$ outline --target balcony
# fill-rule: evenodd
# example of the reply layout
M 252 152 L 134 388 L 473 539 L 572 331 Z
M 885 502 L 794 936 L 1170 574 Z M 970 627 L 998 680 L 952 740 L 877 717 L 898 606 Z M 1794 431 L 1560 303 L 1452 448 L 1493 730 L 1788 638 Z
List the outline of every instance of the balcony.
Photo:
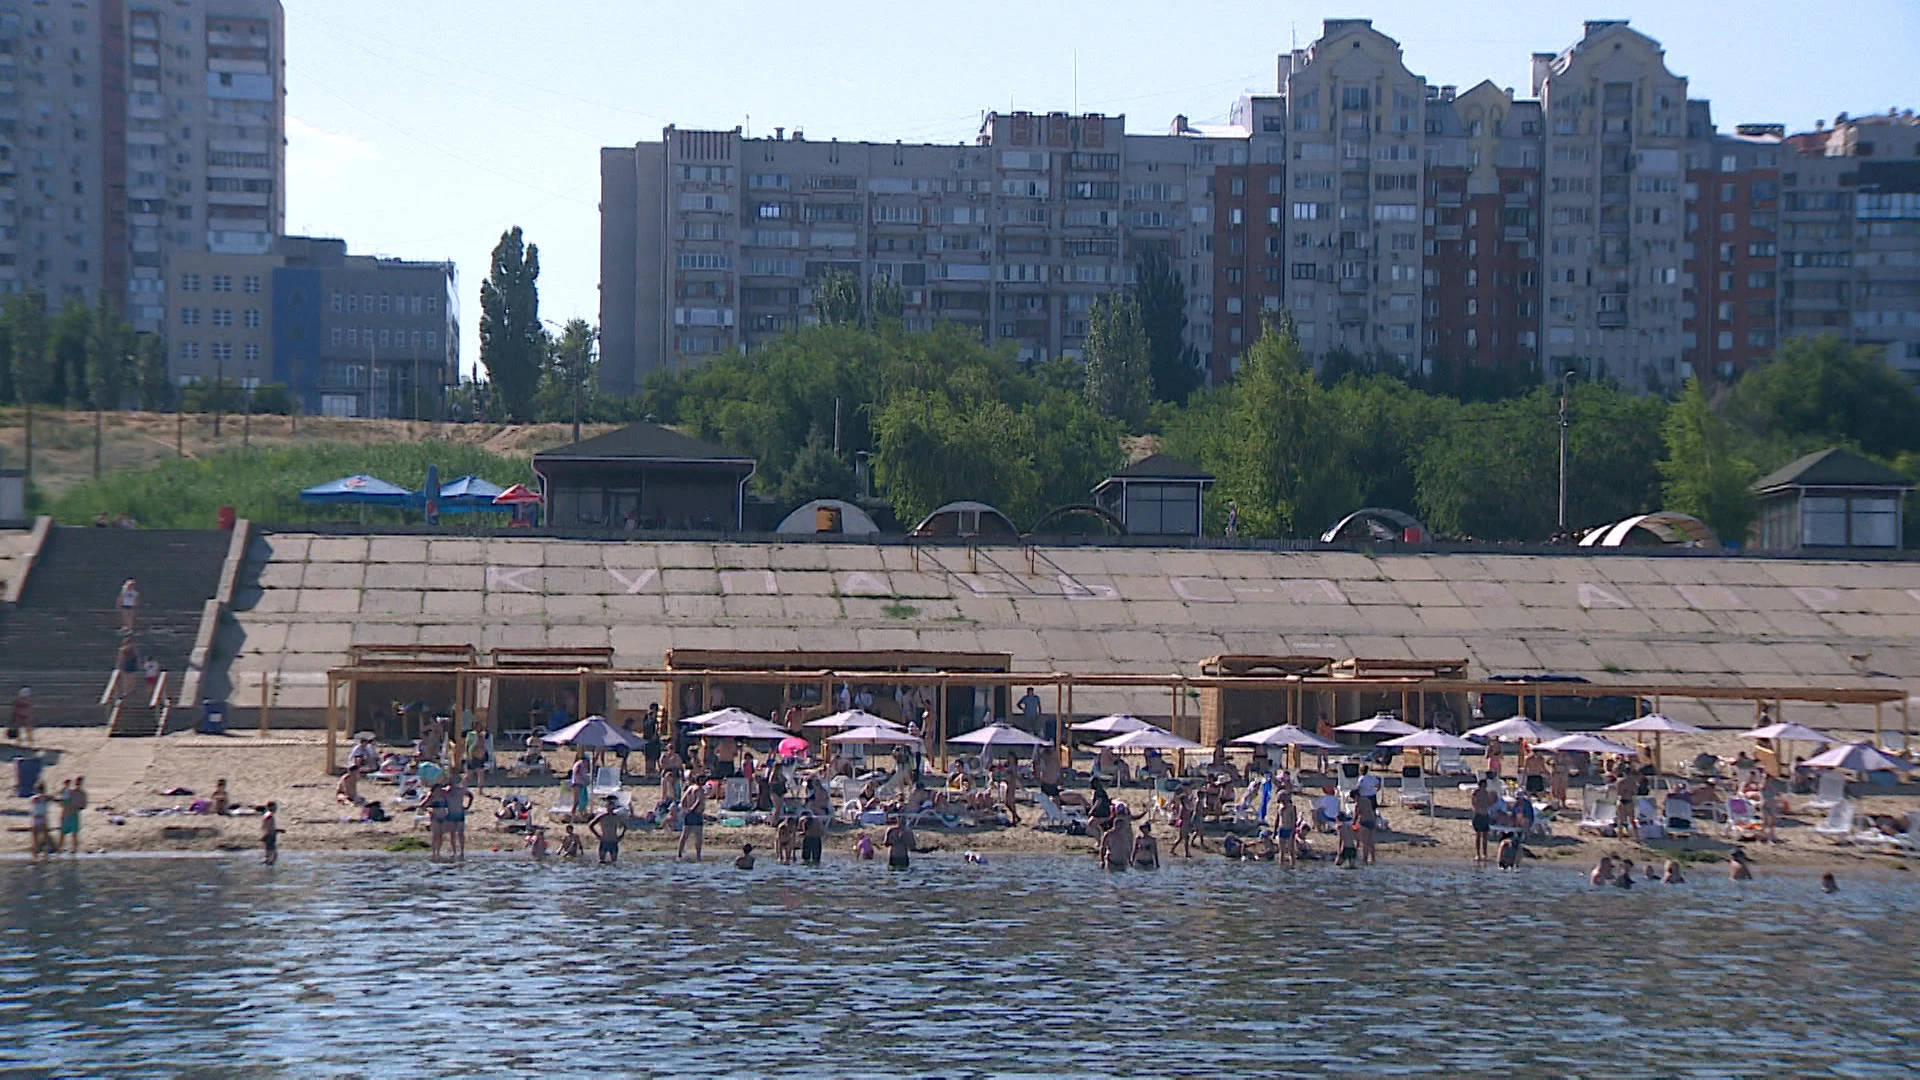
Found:
M 1346 304 L 1339 308 L 1337 314 L 1339 325 L 1344 326 L 1364 325 L 1368 320 L 1368 311 L 1364 305 L 1356 305 Z
M 1627 324 L 1628 317 L 1625 311 L 1601 311 L 1596 316 L 1598 325 L 1602 328 L 1624 328 Z
M 1508 241 L 1524 241 L 1530 238 L 1531 230 L 1526 226 L 1510 226 L 1504 227 L 1503 238 Z
M 1460 241 L 1463 237 L 1463 226 L 1457 225 L 1439 225 L 1434 227 L 1434 239 L 1440 241 Z
M 1365 278 L 1358 277 L 1340 278 L 1339 285 L 1339 292 L 1346 295 L 1355 295 L 1364 294 L 1368 291 L 1369 283 Z
M 1534 195 L 1524 192 L 1509 192 L 1504 194 L 1504 205 L 1508 207 L 1525 207 L 1531 205 L 1534 200 Z
M 1463 202 L 1463 194 L 1458 191 L 1439 191 L 1434 197 L 1435 206 L 1446 208 L 1459 208 Z

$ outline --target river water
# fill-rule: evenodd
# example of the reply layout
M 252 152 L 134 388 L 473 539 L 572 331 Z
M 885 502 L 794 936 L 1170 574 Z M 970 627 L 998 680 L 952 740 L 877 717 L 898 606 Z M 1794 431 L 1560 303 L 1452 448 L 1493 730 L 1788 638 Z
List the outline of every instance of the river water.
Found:
M 289 856 L 271 870 L 244 858 L 108 858 L 44 866 L 0 862 L 0 1074 L 9 1077 L 622 1077 L 627 1076 L 1042 1077 L 1515 1075 L 1584 1077 L 1913 1076 L 1920 1068 L 1920 892 L 1901 875 L 1844 878 L 1839 895 L 1822 895 L 1813 877 L 1777 874 L 1737 887 L 1706 866 L 1687 885 L 1591 890 L 1573 867 L 1531 866 L 1520 875 L 1405 863 L 1352 872 L 1194 860 L 1153 873 L 1104 874 L 1082 860 L 1003 856 L 982 867 L 932 855 L 904 873 L 829 858 L 825 868 L 693 866 L 645 856 L 611 869 L 486 858 L 452 869 L 408 858 Z

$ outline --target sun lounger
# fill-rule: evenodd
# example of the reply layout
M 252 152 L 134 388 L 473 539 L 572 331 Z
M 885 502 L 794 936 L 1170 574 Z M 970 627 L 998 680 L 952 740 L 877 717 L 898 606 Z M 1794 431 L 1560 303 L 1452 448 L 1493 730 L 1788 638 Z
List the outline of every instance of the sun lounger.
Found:
M 1424 807 L 1431 814 L 1434 804 L 1433 794 L 1427 786 L 1424 776 L 1404 776 L 1399 792 L 1399 803 L 1404 807 Z
M 1907 815 L 1907 831 L 1903 834 L 1888 835 L 1875 828 L 1866 829 L 1856 833 L 1853 839 L 1856 844 L 1862 845 L 1881 853 L 1896 854 L 1920 854 L 1920 811 L 1909 811 Z
M 1653 798 L 1649 796 L 1636 797 L 1634 808 L 1634 834 L 1640 839 L 1660 839 L 1665 837 L 1666 833 L 1664 821 Z
M 1610 833 L 1615 824 L 1617 805 L 1617 801 L 1608 796 L 1595 794 L 1595 789 L 1589 788 L 1587 794 L 1583 800 L 1583 816 L 1577 827 L 1582 832 L 1591 832 Z
M 1728 834 L 1736 838 L 1744 834 L 1759 831 L 1762 827 L 1755 808 L 1751 800 L 1743 796 L 1735 796 L 1727 799 L 1725 805 L 1725 827 Z
M 747 778 L 738 776 L 724 779 L 720 809 L 726 810 L 744 810 L 753 808 L 751 786 Z
M 1043 792 L 1035 791 L 1035 800 L 1040 812 L 1039 828 L 1065 828 L 1077 823 L 1084 826 L 1087 820 L 1086 816 L 1063 809 L 1057 801 Z
M 1816 833 L 1833 838 L 1837 841 L 1846 842 L 1852 838 L 1855 813 L 1855 804 L 1850 801 L 1843 801 L 1830 809 L 1824 822 L 1812 827 Z
M 1845 801 L 1846 778 L 1844 773 L 1837 769 L 1826 769 L 1821 771 L 1814 796 L 1805 803 L 1807 809 L 1815 811 L 1830 811 Z
M 1458 749 L 1438 749 L 1436 753 L 1436 772 L 1442 776 L 1472 776 L 1474 771 L 1464 762 Z
M 1665 826 L 1669 836 L 1677 838 L 1691 837 L 1693 828 L 1693 804 L 1688 800 L 1669 796 L 1664 800 Z
M 602 799 L 607 796 L 616 796 L 621 793 L 623 786 L 619 765 L 603 766 L 598 769 L 589 789 L 590 795 L 596 799 Z
M 1552 838 L 1554 834 L 1552 828 L 1558 812 L 1552 804 L 1536 801 L 1533 803 L 1535 814 L 1532 825 L 1529 831 L 1529 835 Z

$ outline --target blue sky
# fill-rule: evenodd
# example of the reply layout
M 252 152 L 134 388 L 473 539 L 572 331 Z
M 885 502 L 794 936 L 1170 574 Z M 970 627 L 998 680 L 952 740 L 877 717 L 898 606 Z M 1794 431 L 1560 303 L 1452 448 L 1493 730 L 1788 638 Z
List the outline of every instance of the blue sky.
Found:
M 1690 79 L 1691 96 L 1712 98 L 1717 124 L 1778 120 L 1799 131 L 1834 115 L 1920 106 L 1920 80 L 1912 61 L 1920 41 L 1920 4 L 1910 0 L 1846 0 L 1828 7 L 1787 0 L 1457 4 L 1380 0 L 1370 4 L 1225 0 L 984 0 L 938 5 L 849 0 L 833 4 L 712 0 L 697 4 L 625 0 L 287 0 L 288 231 L 347 237 L 354 252 L 458 262 L 465 368 L 477 361 L 478 289 L 501 229 L 519 223 L 542 251 L 542 315 L 598 319 L 598 147 L 659 138 L 662 126 L 806 130 L 811 138 L 971 141 L 984 110 L 1015 108 L 1125 112 L 1131 132 L 1162 132 L 1174 114 L 1218 120 L 1241 91 L 1272 91 L 1278 53 L 1314 39 L 1324 18 L 1362 16 L 1401 42 L 1409 68 L 1436 84 L 1473 85 L 1485 77 L 1525 93 L 1529 53 L 1559 50 L 1579 37 L 1583 18 L 1625 18 L 1664 44 L 1670 69 Z

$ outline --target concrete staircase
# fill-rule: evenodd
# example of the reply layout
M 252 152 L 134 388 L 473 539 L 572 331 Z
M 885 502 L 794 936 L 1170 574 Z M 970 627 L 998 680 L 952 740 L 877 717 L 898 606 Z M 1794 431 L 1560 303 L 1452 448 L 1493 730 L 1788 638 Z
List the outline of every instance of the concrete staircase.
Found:
M 206 602 L 216 594 L 232 534 L 222 531 L 171 531 L 61 527 L 51 530 L 16 607 L 0 612 L 0 697 L 8 698 L 22 684 L 33 687 L 36 723 L 44 725 L 96 724 L 104 718 L 100 700 L 118 654 L 120 619 L 114 604 L 120 586 L 126 577 L 138 578 L 142 601 L 134 641 L 143 658 L 152 657 L 169 674 L 169 686 L 178 686 L 194 646 Z M 148 713 L 143 684 L 130 695 L 123 712 Z M 129 728 L 146 725 L 138 717 L 127 717 Z

